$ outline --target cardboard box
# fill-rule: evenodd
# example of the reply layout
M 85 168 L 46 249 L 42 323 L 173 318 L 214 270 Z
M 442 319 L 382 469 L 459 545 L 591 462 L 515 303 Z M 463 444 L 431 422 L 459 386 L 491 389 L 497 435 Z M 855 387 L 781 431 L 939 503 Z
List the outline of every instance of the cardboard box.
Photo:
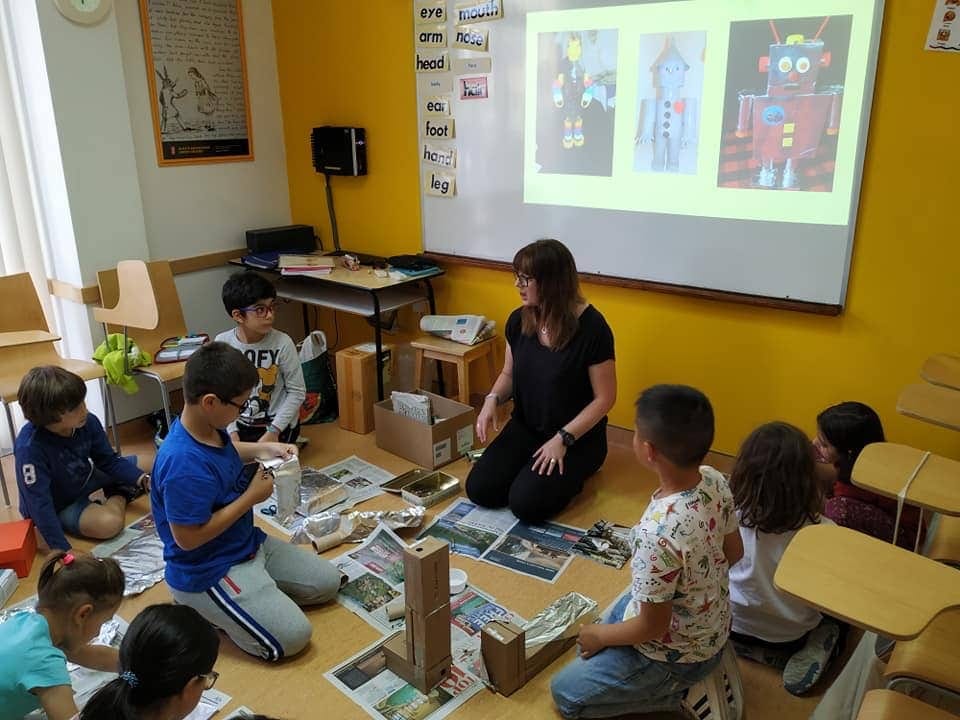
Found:
M 376 352 L 374 343 L 365 343 L 347 348 L 336 353 L 336 370 L 340 427 L 363 434 L 373 431 L 374 425 L 373 405 L 377 402 Z M 393 367 L 393 347 L 384 343 L 382 350 L 384 386 L 388 385 L 392 377 Z
M 404 580 L 406 606 L 424 616 L 444 606 L 449 607 L 449 546 L 447 542 L 433 537 L 427 537 L 421 542 L 411 547 L 404 548 Z
M 412 664 L 407 659 L 406 645 L 403 633 L 398 633 L 384 642 L 383 649 L 387 668 L 392 672 L 418 689 L 421 693 L 426 694 L 434 687 L 448 677 L 452 663 L 452 658 L 449 654 L 434 665 L 426 668 Z
M 408 606 L 405 615 L 405 639 L 408 661 L 420 667 L 431 667 L 451 654 L 451 615 L 449 602 L 428 613 L 423 614 Z
M 429 469 L 434 469 L 457 459 L 473 447 L 476 414 L 472 407 L 423 390 L 415 391 L 431 398 L 434 416 L 442 419 L 431 426 L 397 414 L 393 410 L 392 401 L 388 398 L 374 406 L 377 446 Z
M 524 685 L 526 680 L 524 645 L 524 632 L 516 624 L 493 620 L 484 625 L 481 630 L 481 652 L 491 683 L 501 695 L 508 696 Z
M 28 576 L 36 553 L 36 534 L 31 520 L 22 520 L 13 522 L 0 523 L 0 568 L 12 568 L 20 578 Z

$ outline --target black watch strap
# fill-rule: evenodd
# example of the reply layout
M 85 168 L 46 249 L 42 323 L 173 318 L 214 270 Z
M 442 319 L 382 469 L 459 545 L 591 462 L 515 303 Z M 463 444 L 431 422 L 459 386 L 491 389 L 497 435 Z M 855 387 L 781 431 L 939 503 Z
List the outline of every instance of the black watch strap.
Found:
M 569 447 L 573 445 L 576 441 L 575 435 L 562 428 L 558 430 L 558 434 L 561 436 L 562 440 L 564 446 Z

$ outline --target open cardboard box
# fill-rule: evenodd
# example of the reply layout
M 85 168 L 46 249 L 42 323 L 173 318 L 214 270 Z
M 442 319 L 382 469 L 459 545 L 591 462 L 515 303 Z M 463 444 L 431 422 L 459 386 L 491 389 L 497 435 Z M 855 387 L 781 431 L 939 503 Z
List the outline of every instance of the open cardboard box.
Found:
M 373 405 L 377 446 L 426 468 L 433 469 L 458 459 L 473 447 L 474 439 L 475 411 L 471 406 L 422 390 L 416 390 L 416 394 L 425 395 L 431 399 L 433 415 L 441 419 L 431 426 L 398 414 L 393 409 L 392 400 L 386 399 Z

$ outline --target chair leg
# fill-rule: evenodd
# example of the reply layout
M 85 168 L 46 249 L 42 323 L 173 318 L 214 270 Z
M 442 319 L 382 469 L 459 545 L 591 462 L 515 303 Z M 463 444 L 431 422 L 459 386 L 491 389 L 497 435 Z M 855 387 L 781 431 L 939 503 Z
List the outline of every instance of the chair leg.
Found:
M 0 487 L 2 491 L 5 507 L 11 507 L 11 502 L 5 473 L 3 472 L 2 463 L 0 463 Z M 10 432 L 12 448 L 15 446 L 15 441 L 16 431 L 9 403 L 4 402 L 4 407 Z
M 150 378 L 159 385 L 164 412 L 167 423 L 168 432 L 173 420 L 170 404 L 169 392 L 163 379 L 149 372 L 138 372 L 136 376 Z
M 105 401 L 105 413 L 107 417 L 108 424 L 111 426 L 115 451 L 119 454 L 121 451 L 121 445 L 119 433 L 119 422 L 112 396 L 109 387 L 104 378 L 99 379 L 102 393 Z

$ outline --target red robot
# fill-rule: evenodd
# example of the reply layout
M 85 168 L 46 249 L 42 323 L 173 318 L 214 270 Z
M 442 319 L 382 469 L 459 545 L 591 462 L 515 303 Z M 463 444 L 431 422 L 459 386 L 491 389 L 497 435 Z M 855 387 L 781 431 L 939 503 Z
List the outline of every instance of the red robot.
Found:
M 766 95 L 741 93 L 736 136 L 747 137 L 752 129 L 754 157 L 760 166 L 755 182 L 756 186 L 773 189 L 798 189 L 798 163 L 814 156 L 825 133 L 833 136 L 839 131 L 843 86 L 831 86 L 818 91 L 816 85 L 820 68 L 829 66 L 832 54 L 824 49 L 824 43 L 819 37 L 830 20 L 826 17 L 813 39 L 806 39 L 801 35 L 790 35 L 782 42 L 772 19 L 770 25 L 775 41 L 769 47 L 769 55 L 759 58 L 759 71 L 768 75 Z

